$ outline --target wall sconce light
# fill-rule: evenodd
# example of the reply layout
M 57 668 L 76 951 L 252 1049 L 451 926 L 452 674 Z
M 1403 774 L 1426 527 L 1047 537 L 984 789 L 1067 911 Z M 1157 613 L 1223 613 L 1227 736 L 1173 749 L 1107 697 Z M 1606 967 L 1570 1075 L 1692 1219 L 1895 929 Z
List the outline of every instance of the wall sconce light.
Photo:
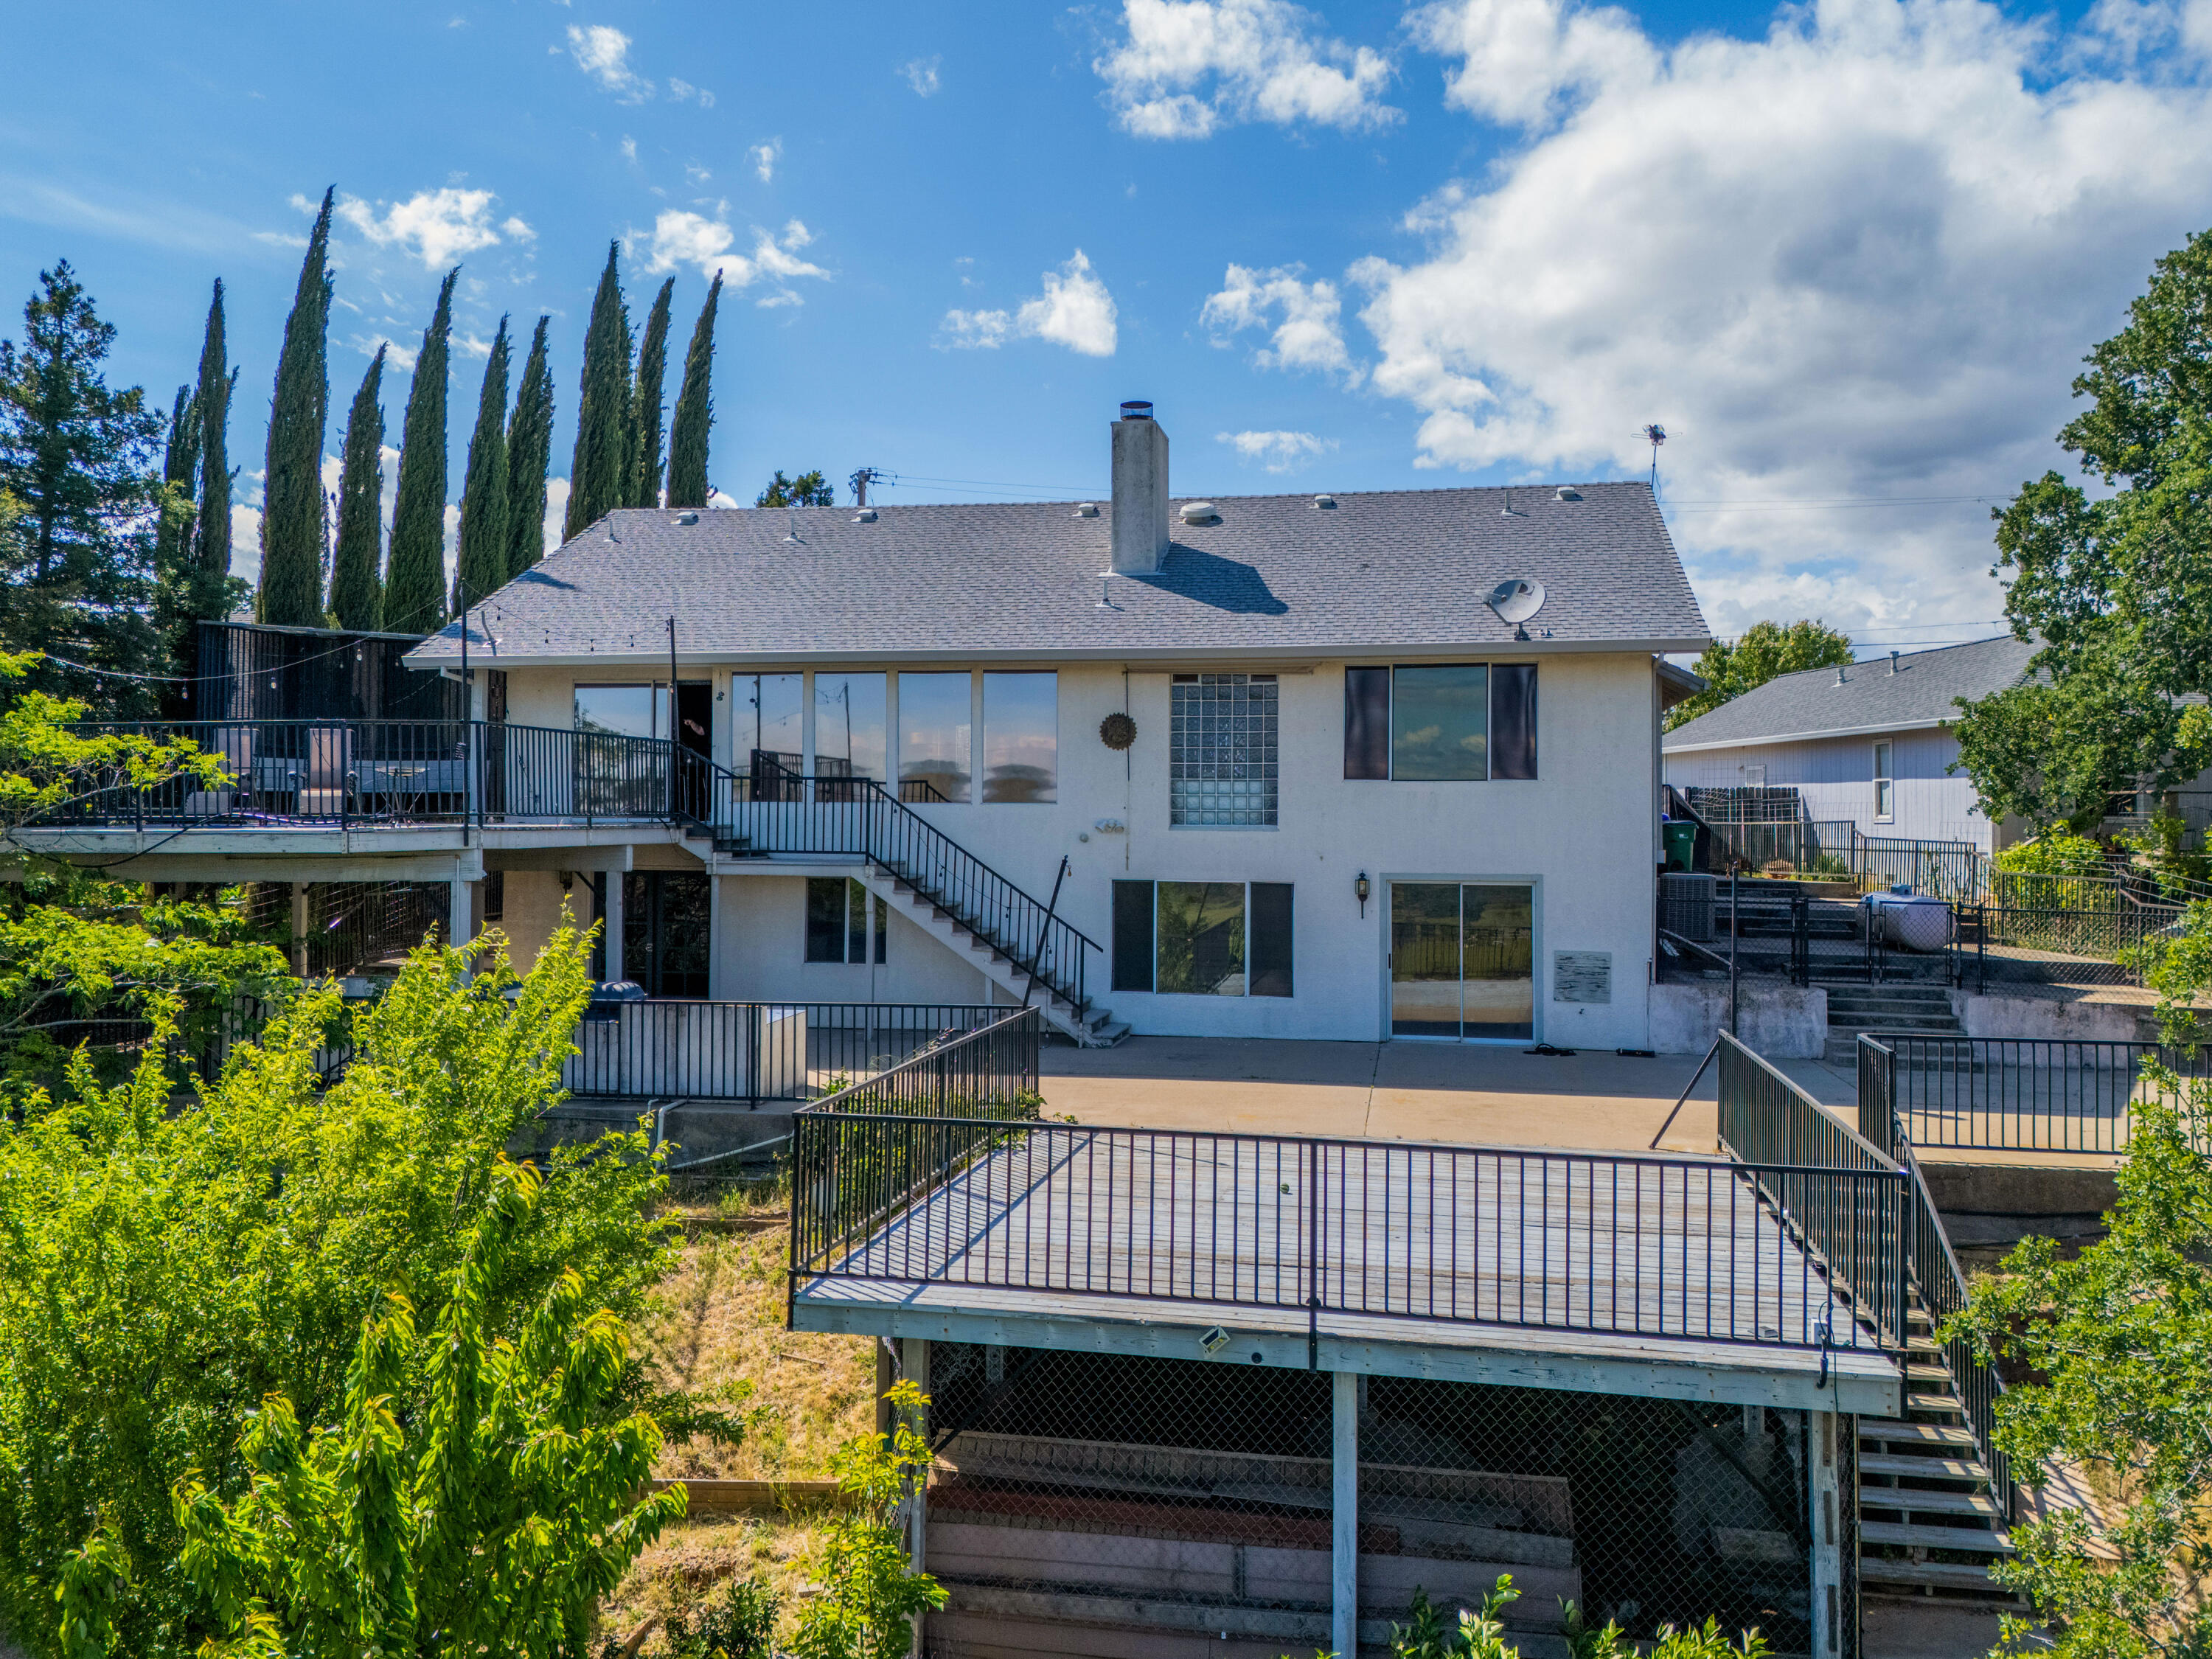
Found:
M 1355 882 L 1355 893 L 1358 902 L 1360 917 L 1364 919 L 1365 904 L 1370 897 L 1371 887 L 1368 875 L 1363 871 L 1357 877 Z

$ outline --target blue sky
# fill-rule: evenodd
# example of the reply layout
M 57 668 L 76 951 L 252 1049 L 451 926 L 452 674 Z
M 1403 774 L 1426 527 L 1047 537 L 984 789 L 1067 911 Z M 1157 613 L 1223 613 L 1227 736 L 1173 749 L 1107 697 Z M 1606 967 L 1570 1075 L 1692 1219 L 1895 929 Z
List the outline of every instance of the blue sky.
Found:
M 331 407 L 340 418 L 378 338 L 413 349 L 445 267 L 462 264 L 450 422 L 454 488 L 492 326 L 550 313 L 564 473 L 586 309 L 608 240 L 621 240 L 634 318 L 672 274 L 680 340 L 718 264 L 730 283 L 719 335 L 713 479 L 747 503 L 773 469 L 896 471 L 889 501 L 1102 492 L 1108 420 L 1123 397 L 1152 398 L 1172 438 L 1177 495 L 1602 478 L 1641 474 L 1656 419 L 1668 516 L 1715 628 L 1817 613 L 1878 647 L 1995 632 L 1988 506 L 2050 465 L 2080 353 L 2118 325 L 2154 258 L 2212 221 L 2207 0 L 2108 0 L 2059 12 L 1950 0 L 1614 9 L 1529 0 L 1295 8 L 1279 0 L 1127 0 L 1127 4 L 780 7 L 624 0 L 450 0 L 446 5 L 86 5 L 23 10 L 9 22 L 19 76 L 0 122 L 0 285 L 13 312 L 44 264 L 69 257 L 119 331 L 114 372 L 162 399 L 192 370 L 210 279 L 228 284 L 241 569 L 249 569 L 268 390 L 312 198 L 340 191 Z M 387 441 L 398 443 L 406 378 L 386 375 Z

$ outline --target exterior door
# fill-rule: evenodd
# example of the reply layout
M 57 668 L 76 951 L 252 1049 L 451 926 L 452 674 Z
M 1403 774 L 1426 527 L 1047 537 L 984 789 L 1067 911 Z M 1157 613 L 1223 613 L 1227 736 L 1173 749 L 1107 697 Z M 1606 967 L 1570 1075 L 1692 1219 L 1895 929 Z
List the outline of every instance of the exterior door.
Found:
M 1472 1040 L 1529 1040 L 1534 1036 L 1533 889 L 1525 884 L 1394 881 L 1390 885 L 1391 1032 L 1393 1036 Z

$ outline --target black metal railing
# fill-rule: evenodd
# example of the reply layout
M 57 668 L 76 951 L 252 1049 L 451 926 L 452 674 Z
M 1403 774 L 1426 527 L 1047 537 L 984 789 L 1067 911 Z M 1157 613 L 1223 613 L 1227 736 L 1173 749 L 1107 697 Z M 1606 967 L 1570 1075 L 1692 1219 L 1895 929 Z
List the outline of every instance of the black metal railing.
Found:
M 1088 1008 L 1087 956 L 1103 948 L 1054 910 L 977 858 L 877 781 L 862 777 L 811 779 L 790 772 L 762 753 L 744 775 L 713 768 L 706 821 L 720 848 L 738 854 L 820 854 L 864 858 L 957 921 L 968 932 L 1079 1012 Z
M 2036 1151 L 2119 1154 L 2129 1150 L 2137 1105 L 2153 1092 L 2141 1073 L 2154 1060 L 2172 1069 L 2186 1084 L 2212 1079 L 2212 1054 L 2202 1048 L 2175 1049 L 2148 1042 L 1978 1038 L 1880 1033 L 1879 1042 L 1893 1072 L 1870 1116 L 1862 1116 L 1861 1133 L 1875 1141 L 1874 1129 L 1893 1119 L 1914 1146 L 1982 1150 Z
M 593 1004 L 578 1027 L 575 1052 L 563 1067 L 562 1084 L 576 1097 L 679 1098 L 696 1101 L 803 1102 L 836 1092 L 852 1081 L 896 1067 L 931 1045 L 959 1037 L 1003 1020 L 1010 1011 L 989 1005 L 652 1000 Z
M 1904 1177 L 1897 1162 L 1822 1107 L 1770 1063 L 1725 1032 L 1719 1038 L 1717 1092 L 1719 1134 L 1723 1146 L 1747 1166 L 1765 1170 L 1844 1171 L 1857 1178 L 1847 1185 L 1797 1182 L 1772 1189 L 1771 1200 L 1826 1262 L 1853 1300 L 1855 1310 L 1891 1346 L 1903 1342 L 1905 1323 L 1901 1231 L 1904 1214 Z
M 1970 1340 L 1942 1335 L 1944 1323 L 1967 1306 L 1969 1290 L 1914 1152 L 1913 1141 L 1896 1110 L 1897 1083 L 1902 1073 L 1894 1038 L 1862 1036 L 1857 1045 L 1858 1118 L 1867 1138 L 1887 1147 L 1906 1175 L 1905 1236 L 1907 1279 L 1949 1371 L 1955 1391 L 1990 1480 L 1990 1491 L 2009 1519 L 2015 1507 L 2008 1458 L 1994 1440 L 1995 1418 L 2004 1386 L 1994 1366 L 1979 1359 Z
M 1725 1161 L 1048 1123 L 1015 1108 L 957 1115 L 937 1112 L 929 1056 L 797 1115 L 793 1146 L 793 1278 L 951 1285 L 1276 1310 L 1310 1332 L 1324 1314 L 1413 1319 L 1802 1348 L 1873 1349 L 1885 1345 L 1882 1328 L 1852 1316 L 1868 1297 L 1841 1288 L 1896 1280 L 1899 1173 L 1893 1167 L 1801 1168 Z M 1886 1217 L 1892 1231 L 1833 1224 L 1832 1218 Z

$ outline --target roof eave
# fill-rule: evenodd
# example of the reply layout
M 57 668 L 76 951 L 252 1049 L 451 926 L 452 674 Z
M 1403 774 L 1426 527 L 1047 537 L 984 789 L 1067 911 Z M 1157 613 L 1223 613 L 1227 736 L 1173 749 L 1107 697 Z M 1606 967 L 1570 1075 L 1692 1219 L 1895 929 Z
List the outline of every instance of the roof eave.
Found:
M 1787 743 L 1883 734 L 1887 732 L 1941 729 L 1954 723 L 1951 718 L 1941 717 L 1923 720 L 1888 721 L 1871 725 L 1766 735 L 1750 735 L 1705 742 L 1681 744 L 1662 741 L 1662 753 L 1691 753 Z

